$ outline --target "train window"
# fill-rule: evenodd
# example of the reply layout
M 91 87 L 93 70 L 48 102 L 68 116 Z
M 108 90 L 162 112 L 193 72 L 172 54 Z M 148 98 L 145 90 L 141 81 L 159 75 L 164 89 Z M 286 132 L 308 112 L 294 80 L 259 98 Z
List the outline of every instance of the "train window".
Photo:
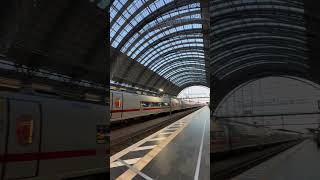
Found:
M 151 102 L 151 107 L 158 107 L 162 104 L 161 103 L 157 102 Z
M 145 102 L 141 101 L 141 107 L 149 107 L 150 105 L 150 103 L 149 102 Z
M 166 102 L 162 102 L 161 105 L 161 106 L 166 107 L 170 105 Z
M 121 106 L 121 100 L 122 99 L 119 98 L 115 99 L 115 100 L 114 104 L 116 108 L 120 108 Z
M 29 115 L 22 115 L 17 118 L 16 123 L 16 131 L 17 143 L 21 145 L 23 145 L 32 144 L 33 140 L 34 121 L 34 120 L 31 115 L 27 114 Z
M 215 131 L 214 133 L 213 131 L 213 136 L 214 138 L 218 138 L 225 137 L 225 133 L 222 131 Z

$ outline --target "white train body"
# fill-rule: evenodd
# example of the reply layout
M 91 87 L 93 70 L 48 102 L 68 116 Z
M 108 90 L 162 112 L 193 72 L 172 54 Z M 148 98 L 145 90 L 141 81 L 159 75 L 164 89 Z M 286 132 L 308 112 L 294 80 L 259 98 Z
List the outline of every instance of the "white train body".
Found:
M 83 102 L 65 100 L 53 97 L 22 94 L 2 91 L 0 94 L 0 180 L 15 179 L 25 179 L 58 180 L 73 177 L 77 177 L 88 176 L 107 172 L 105 155 L 107 150 L 106 142 L 100 137 L 104 132 L 103 128 L 107 125 L 107 106 Z M 99 138 L 97 138 L 98 134 L 98 127 L 99 131 Z
M 162 113 L 166 112 L 182 110 L 200 106 L 202 106 L 198 104 L 181 100 L 176 98 L 162 97 L 150 96 L 131 93 L 118 91 L 110 91 L 110 104 L 111 122 L 130 119 L 134 118 L 139 117 Z

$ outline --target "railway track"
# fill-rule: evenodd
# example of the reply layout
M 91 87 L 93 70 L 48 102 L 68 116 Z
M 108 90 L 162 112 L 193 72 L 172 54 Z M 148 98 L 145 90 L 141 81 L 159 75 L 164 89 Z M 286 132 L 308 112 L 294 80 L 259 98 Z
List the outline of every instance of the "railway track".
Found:
M 121 127 L 114 127 L 111 129 L 110 136 L 110 154 L 111 156 L 116 153 L 140 140 L 157 131 L 172 123 L 193 112 L 201 108 L 194 108 L 185 111 L 179 112 L 169 115 L 162 117 L 161 117 L 146 121 L 139 121 L 139 123 L 135 124 L 129 124 L 129 126 Z
M 230 179 L 235 176 L 239 174 L 272 157 L 277 154 L 294 146 L 295 145 L 299 144 L 303 140 L 298 140 L 296 141 L 292 141 L 279 145 L 271 147 L 268 148 L 261 151 L 252 152 L 248 154 L 244 155 L 245 154 L 237 156 L 239 157 L 234 157 L 231 159 L 222 160 L 211 163 L 214 165 L 211 168 L 211 177 L 216 180 L 225 180 Z

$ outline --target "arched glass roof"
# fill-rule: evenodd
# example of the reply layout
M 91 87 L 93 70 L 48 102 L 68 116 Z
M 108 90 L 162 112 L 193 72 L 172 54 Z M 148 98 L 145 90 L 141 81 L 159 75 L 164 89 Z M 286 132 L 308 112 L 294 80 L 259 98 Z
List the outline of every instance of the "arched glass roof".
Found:
M 180 87 L 188 86 L 194 84 L 207 85 L 205 66 L 205 57 L 206 52 L 204 42 L 203 26 L 206 22 L 203 17 L 200 0 L 135 0 L 131 1 L 121 0 L 116 0 L 112 2 L 110 9 L 110 41 L 112 47 L 120 51 L 149 69 Z
M 303 0 L 212 0 L 210 3 L 210 45 L 209 50 L 210 78 L 212 87 L 212 100 L 211 109 L 215 109 L 223 97 L 239 85 L 257 78 L 272 76 L 293 76 L 311 79 L 313 75 L 315 64 L 310 56 L 317 53 L 312 52 L 310 47 L 317 46 L 310 41 L 317 33 L 310 27 L 315 27 L 313 23 L 315 12 L 309 10 L 313 3 Z
M 288 69 L 293 68 L 308 69 L 307 58 L 307 47 L 306 24 L 303 0 L 233 0 L 229 1 L 221 0 L 212 0 L 210 6 L 210 19 L 213 26 L 210 27 L 210 66 L 212 79 L 217 79 L 221 80 L 227 77 L 229 78 L 233 75 L 237 76 L 241 73 L 250 74 L 248 70 L 264 66 L 281 64 L 285 64 Z

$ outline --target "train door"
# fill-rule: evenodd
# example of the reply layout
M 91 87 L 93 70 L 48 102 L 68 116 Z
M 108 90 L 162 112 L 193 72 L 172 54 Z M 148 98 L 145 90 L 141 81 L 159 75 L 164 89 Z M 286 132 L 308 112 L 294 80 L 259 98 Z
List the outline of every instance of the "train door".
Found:
M 317 145 L 320 146 L 320 131 L 318 131 L 317 134 Z
M 123 94 L 121 93 L 112 93 L 112 101 L 111 110 L 112 108 L 111 114 L 111 118 L 114 119 L 120 119 L 122 118 L 123 102 Z
M 3 176 L 2 171 L 3 171 L 4 161 L 5 148 L 6 144 L 7 126 L 7 103 L 5 98 L 1 97 L 0 98 L 0 180 Z
M 32 177 L 36 176 L 37 174 L 39 160 L 38 157 L 40 146 L 40 133 L 41 107 L 39 103 L 17 100 L 9 100 L 9 123 L 8 125 L 9 133 L 7 133 L 6 144 L 7 148 L 5 154 L 4 175 L 5 179 L 14 179 Z

